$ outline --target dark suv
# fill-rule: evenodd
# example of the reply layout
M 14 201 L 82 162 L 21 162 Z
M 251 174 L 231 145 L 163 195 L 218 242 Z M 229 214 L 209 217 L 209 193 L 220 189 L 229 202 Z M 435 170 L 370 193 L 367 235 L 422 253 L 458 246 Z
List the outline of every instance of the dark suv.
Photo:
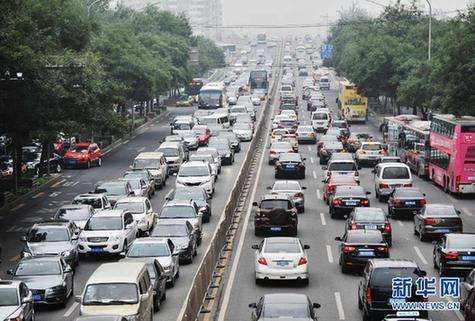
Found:
M 368 321 L 382 318 L 388 314 L 395 313 L 391 305 L 392 293 L 392 282 L 393 278 L 412 278 L 412 284 L 410 297 L 405 299 L 406 302 L 424 302 L 428 300 L 416 294 L 416 281 L 418 277 L 426 277 L 426 272 L 420 269 L 415 262 L 409 260 L 395 259 L 370 259 L 367 264 L 364 270 L 362 279 L 359 283 L 358 292 L 358 308 L 363 311 L 363 320 Z M 422 317 L 427 317 L 427 311 L 420 311 Z
M 255 218 L 254 222 L 255 228 L 255 235 L 257 236 L 262 235 L 264 231 L 275 233 L 287 232 L 292 236 L 297 236 L 297 223 L 298 225 L 297 210 L 295 205 L 290 197 L 284 194 L 273 195 L 265 195 L 262 199 L 260 203 L 254 202 L 253 205 L 257 207 L 255 214 Z

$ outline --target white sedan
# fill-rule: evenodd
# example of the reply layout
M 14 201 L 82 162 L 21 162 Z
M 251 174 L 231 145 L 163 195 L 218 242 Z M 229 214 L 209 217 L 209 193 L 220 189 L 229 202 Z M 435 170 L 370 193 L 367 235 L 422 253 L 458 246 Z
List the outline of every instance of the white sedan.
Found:
M 303 283 L 307 285 L 309 281 L 308 260 L 306 250 L 310 248 L 308 245 L 303 245 L 299 239 L 294 237 L 274 237 L 270 238 L 265 238 L 260 245 L 253 245 L 252 248 L 255 249 L 255 275 L 256 283 L 269 280 L 295 280 Z

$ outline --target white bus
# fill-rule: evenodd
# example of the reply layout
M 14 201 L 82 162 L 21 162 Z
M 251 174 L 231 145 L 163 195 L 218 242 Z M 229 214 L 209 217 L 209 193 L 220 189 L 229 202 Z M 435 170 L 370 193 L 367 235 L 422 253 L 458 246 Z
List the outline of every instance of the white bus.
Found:
M 214 82 L 206 84 L 202 87 L 199 93 L 198 106 L 199 109 L 215 109 L 227 107 L 226 87 L 222 83 L 218 82 Z

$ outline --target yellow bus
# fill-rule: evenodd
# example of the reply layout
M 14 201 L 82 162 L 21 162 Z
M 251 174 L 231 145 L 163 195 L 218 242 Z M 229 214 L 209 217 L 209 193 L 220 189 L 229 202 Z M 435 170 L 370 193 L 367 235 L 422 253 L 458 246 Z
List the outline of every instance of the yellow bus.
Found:
M 368 98 L 358 95 L 356 85 L 346 80 L 339 82 L 339 91 L 338 104 L 340 116 L 345 119 L 349 122 L 366 122 L 367 118 L 368 110 Z

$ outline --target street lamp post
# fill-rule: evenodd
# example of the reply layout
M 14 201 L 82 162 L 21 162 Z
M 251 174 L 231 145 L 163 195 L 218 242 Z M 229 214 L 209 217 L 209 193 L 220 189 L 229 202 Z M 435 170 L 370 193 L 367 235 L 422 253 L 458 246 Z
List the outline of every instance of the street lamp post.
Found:
M 429 26 L 428 43 L 428 59 L 430 62 L 431 58 L 431 51 L 432 33 L 432 11 L 431 2 L 428 0 L 426 0 L 427 3 L 429 7 Z

